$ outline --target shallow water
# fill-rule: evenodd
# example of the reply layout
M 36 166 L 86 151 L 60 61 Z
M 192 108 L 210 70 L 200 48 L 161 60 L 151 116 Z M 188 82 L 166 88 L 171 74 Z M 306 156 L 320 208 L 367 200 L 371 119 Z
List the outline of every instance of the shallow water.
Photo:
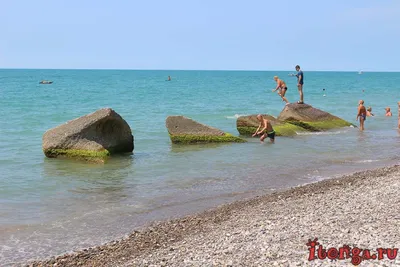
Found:
M 397 130 L 397 102 L 399 98 L 400 73 L 366 73 L 359 75 L 355 72 L 305 72 L 305 102 L 355 123 L 358 99 L 364 99 L 366 106 L 372 106 L 375 117 L 367 119 L 365 133 L 349 127 L 326 133 L 303 134 L 292 138 L 277 137 L 275 144 L 261 144 L 254 138 L 243 144 L 221 144 L 181 146 L 171 144 L 165 125 L 167 115 L 183 115 L 237 135 L 236 118 L 240 115 L 266 113 L 277 116 L 283 107 L 283 101 L 270 91 L 275 85 L 271 77 L 279 74 L 289 86 L 287 97 L 292 102 L 299 100 L 294 78 L 286 76 L 289 72 L 164 71 L 54 70 L 0 70 L 0 170 L 0 262 L 7 264 L 44 257 L 98 244 L 127 234 L 136 227 L 148 222 L 199 211 L 226 202 L 301 184 L 315 182 L 337 174 L 398 163 L 400 134 Z M 42 135 L 47 129 L 104 107 L 111 107 L 129 123 L 135 137 L 135 150 L 133 155 L 114 157 L 105 165 L 45 158 L 41 149 Z M 385 106 L 392 107 L 393 117 L 383 117 Z M 41 79 L 54 80 L 52 85 L 38 85 Z M 169 74 L 173 81 L 165 82 Z M 388 81 L 382 89 L 382 80 Z

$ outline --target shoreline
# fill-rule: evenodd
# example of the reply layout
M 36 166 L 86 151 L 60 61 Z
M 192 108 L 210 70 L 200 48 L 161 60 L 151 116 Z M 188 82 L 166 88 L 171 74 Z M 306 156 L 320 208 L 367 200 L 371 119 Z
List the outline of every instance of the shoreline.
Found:
M 387 223 L 390 215 L 382 211 L 382 201 L 390 194 L 390 206 L 400 202 L 400 196 L 391 195 L 397 186 L 400 190 L 400 165 L 368 170 L 282 190 L 269 194 L 218 206 L 202 212 L 171 220 L 151 223 L 144 227 L 134 231 L 126 238 L 76 252 L 46 259 L 28 262 L 26 266 L 89 266 L 146 266 L 154 264 L 168 266 L 228 265 L 232 264 L 259 265 L 272 265 L 285 266 L 294 265 L 301 266 L 307 263 L 308 252 L 306 244 L 307 240 L 317 237 L 324 246 L 339 246 L 352 242 L 360 247 L 373 250 L 378 247 L 393 247 L 400 238 L 400 230 L 394 230 L 395 235 L 384 235 L 380 232 L 370 240 L 366 237 L 359 244 L 353 235 L 358 231 L 352 229 L 354 223 L 361 224 L 361 228 L 370 222 Z M 369 208 L 376 212 L 368 212 L 365 221 L 350 213 L 364 208 L 366 213 Z M 334 223 L 341 225 L 328 234 L 323 231 L 329 229 Z M 373 196 L 377 201 L 363 207 L 363 202 L 370 200 Z M 399 205 L 392 207 L 392 215 L 397 217 L 396 212 L 400 210 Z M 314 263 L 327 265 L 328 260 L 318 260 Z M 348 208 L 346 217 L 340 219 L 343 214 L 343 208 Z M 350 264 L 349 260 L 335 262 L 337 264 Z M 316 236 L 307 235 L 311 228 Z M 329 215 L 329 209 L 340 210 Z M 382 227 L 380 231 L 391 229 L 391 227 Z M 332 206 L 329 200 L 336 201 Z M 289 254 L 282 253 L 291 250 Z M 290 258 L 297 254 L 294 260 Z M 318 210 L 317 217 L 314 210 Z M 394 262 L 388 260 L 389 265 Z M 400 221 L 395 220 L 400 226 Z

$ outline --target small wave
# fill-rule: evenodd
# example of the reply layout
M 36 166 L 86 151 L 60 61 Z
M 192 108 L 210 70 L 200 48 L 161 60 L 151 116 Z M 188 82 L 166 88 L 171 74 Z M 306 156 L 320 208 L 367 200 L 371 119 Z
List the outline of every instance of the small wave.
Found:
M 302 176 L 298 178 L 299 180 L 308 181 L 319 181 L 323 179 L 324 177 L 320 175 L 314 175 L 309 174 Z
M 242 116 L 247 116 L 243 114 L 236 114 L 233 116 L 227 116 L 224 118 L 231 119 L 236 119 Z
M 368 159 L 366 160 L 362 160 L 348 161 L 346 162 L 357 163 L 366 163 L 377 162 L 381 160 L 376 160 Z
M 336 135 L 346 133 L 348 132 L 344 130 L 342 131 L 336 131 L 320 132 L 296 132 L 298 136 L 299 135 Z

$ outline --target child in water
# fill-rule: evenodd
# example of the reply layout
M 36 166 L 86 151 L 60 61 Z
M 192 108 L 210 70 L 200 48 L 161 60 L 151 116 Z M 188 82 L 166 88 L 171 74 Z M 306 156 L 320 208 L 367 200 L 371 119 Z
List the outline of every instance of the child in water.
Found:
M 385 109 L 386 113 L 385 116 L 392 116 L 392 114 L 390 110 L 390 107 L 386 107 Z
M 374 116 L 373 112 L 372 114 L 372 109 L 373 108 L 369 107 L 367 109 L 367 116 Z

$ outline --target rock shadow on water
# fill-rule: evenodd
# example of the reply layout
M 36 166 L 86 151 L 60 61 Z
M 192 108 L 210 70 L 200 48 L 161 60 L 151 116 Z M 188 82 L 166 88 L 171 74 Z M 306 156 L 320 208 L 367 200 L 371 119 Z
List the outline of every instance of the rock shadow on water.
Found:
M 134 157 L 128 153 L 127 155 L 122 155 L 114 156 L 107 161 L 107 164 L 98 164 L 82 161 L 73 161 L 69 159 L 61 159 L 56 161 L 48 158 L 44 158 L 43 167 L 43 176 L 50 187 L 52 184 L 56 185 L 62 184 L 62 187 L 72 193 L 96 195 L 106 195 L 111 196 L 114 198 L 125 198 L 126 196 L 125 189 L 130 185 L 127 185 L 129 178 L 134 172 L 133 163 L 134 165 Z
M 187 152 L 204 151 L 210 149 L 215 149 L 230 146 L 234 145 L 231 143 L 207 143 L 191 144 L 190 146 L 183 144 L 174 144 L 172 143 L 170 147 L 171 149 L 170 151 L 173 153 L 183 153 Z M 237 144 L 235 145 L 239 145 L 241 144 Z

